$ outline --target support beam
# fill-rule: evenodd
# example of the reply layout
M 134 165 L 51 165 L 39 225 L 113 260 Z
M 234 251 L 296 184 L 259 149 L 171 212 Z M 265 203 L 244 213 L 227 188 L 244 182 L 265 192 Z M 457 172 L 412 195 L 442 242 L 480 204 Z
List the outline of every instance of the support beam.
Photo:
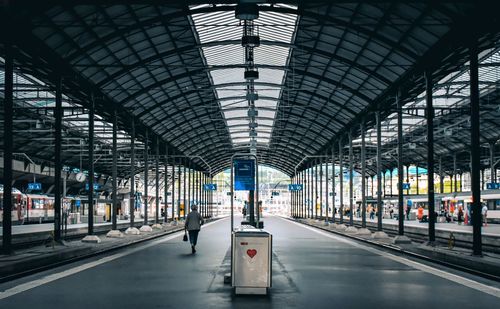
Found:
M 118 122 L 117 124 L 118 118 L 116 105 L 113 112 L 113 117 L 112 140 L 112 219 L 112 230 L 117 230 L 117 208 L 118 204 L 117 191 L 117 130 Z
M 159 148 L 160 140 L 158 136 L 156 136 L 155 151 L 155 181 L 155 187 L 156 205 L 155 220 L 155 224 L 159 224 L 160 204 L 160 187 L 159 183 L 160 183 L 159 162 L 160 152 Z
M 433 88 L 432 75 L 430 71 L 426 71 L 425 75 L 426 89 L 426 108 L 427 130 L 427 149 L 428 191 L 428 223 L 429 243 L 432 244 L 435 242 L 435 208 L 434 201 L 435 203 L 434 188 L 434 117 L 433 100 L 432 95 Z
M 13 169 L 12 159 L 13 151 L 13 66 L 13 53 L 12 46 L 9 41 L 4 44 L 5 51 L 4 92 L 4 126 L 3 139 L 4 147 L 3 156 L 4 160 L 3 173 L 3 179 L 4 187 L 3 196 L 2 247 L 2 252 L 5 254 L 12 254 L 12 191 Z
M 178 177 L 177 182 L 177 186 L 178 190 L 176 204 L 177 202 L 177 219 L 180 220 L 181 216 L 180 212 L 181 210 L 180 206 L 181 198 L 181 162 L 179 162 L 179 163 L 177 166 L 177 173 Z M 185 210 L 184 211 L 185 213 Z
M 164 214 L 165 212 L 164 218 L 164 222 L 168 224 L 168 162 L 169 150 L 167 145 L 165 142 L 165 150 L 164 169 Z M 173 208 L 172 211 L 173 213 Z
M 416 165 L 416 194 L 419 195 L 419 167 L 420 166 Z
M 88 193 L 88 205 L 89 203 L 88 212 L 88 235 L 92 236 L 94 233 L 93 229 L 94 225 L 94 137 L 94 124 L 95 104 L 94 97 L 92 93 L 91 100 L 89 110 L 89 127 L 88 136 L 89 140 L 88 147 L 88 164 L 89 168 L 88 179 L 88 184 L 89 188 Z
M 353 207 L 354 209 L 353 201 L 354 197 L 353 196 L 353 189 L 354 191 L 353 185 L 354 167 L 353 148 L 352 139 L 353 141 L 352 133 L 349 133 L 348 140 L 349 138 L 349 212 L 350 210 L 349 217 L 349 225 L 353 227 Z
M 323 218 L 323 175 L 323 158 L 321 158 L 317 161 L 319 161 L 319 197 L 318 201 L 320 213 L 320 218 Z
M 382 164 L 381 160 L 382 160 L 381 152 L 382 148 L 381 143 L 381 118 L 380 111 L 376 111 L 376 117 L 377 151 L 376 149 L 377 164 L 376 168 L 377 172 L 377 208 L 378 212 L 377 217 L 377 230 L 382 232 L 382 219 L 383 211 L 382 196 L 383 192 L 382 191 L 382 179 L 381 175 L 382 173 L 381 168 L 382 170 Z M 384 177 L 385 179 L 385 172 Z
M 148 203 L 149 195 L 148 197 L 149 177 L 149 139 L 148 130 L 147 128 L 145 132 L 144 151 L 144 225 L 148 225 Z
M 184 212 L 183 216 L 184 220 L 186 217 L 186 213 L 190 211 L 189 206 L 187 200 L 186 183 L 187 185 L 187 158 L 184 158 L 183 171 L 183 196 Z
M 339 187 L 339 198 L 340 206 L 339 204 L 340 218 L 340 224 L 344 223 L 343 217 L 344 213 L 343 192 L 343 184 L 344 180 L 343 173 L 343 151 L 342 138 L 340 138 L 339 141 L 339 182 L 340 180 Z
M 329 171 L 328 164 L 328 158 L 325 159 L 326 165 L 325 174 L 325 183 L 326 181 L 325 187 L 325 191 L 326 203 L 325 208 L 326 210 L 325 221 L 329 222 L 329 174 L 328 169 Z M 328 156 L 328 152 L 327 150 L 326 156 Z
M 62 119 L 63 115 L 62 104 L 62 81 L 60 77 L 57 80 L 55 98 L 55 108 L 54 112 L 55 120 L 55 142 L 54 165 L 55 168 L 54 173 L 54 239 L 57 243 L 62 240 L 61 226 L 62 222 L 61 218 L 62 200 L 61 180 L 62 166 Z
M 495 158 L 495 142 L 492 142 L 490 143 L 489 144 L 490 165 L 490 178 L 491 178 L 490 182 L 495 183 L 496 181 L 496 177 Z
M 361 196 L 362 202 L 361 200 L 362 205 L 361 209 L 362 215 L 362 228 L 366 228 L 366 151 L 365 134 L 366 136 L 365 129 L 365 125 L 364 120 L 362 120 L 360 129 L 361 131 L 361 178 L 362 182 L 361 187 Z
M 404 210 L 403 189 L 403 160 L 403 125 L 402 108 L 402 104 L 400 94 L 398 91 L 396 98 L 397 104 L 397 124 L 398 146 L 398 200 L 398 235 L 404 235 L 404 220 L 405 214 Z
M 176 205 L 175 202 L 175 158 L 176 157 L 172 156 L 172 178 L 171 197 L 171 204 L 172 210 L 171 217 L 172 221 L 174 221 L 176 217 L 175 216 Z
M 480 164 L 480 110 L 478 78 L 478 52 L 476 42 L 473 42 L 470 47 L 469 61 L 470 63 L 470 110 L 471 132 L 471 163 L 472 209 L 473 239 L 473 254 L 477 256 L 482 256 L 482 233 L 481 229 L 482 225 L 481 211 Z
M 129 206 L 130 214 L 130 228 L 134 228 L 135 214 L 135 202 L 136 204 L 135 197 L 135 163 L 136 165 L 135 158 L 135 121 L 136 120 L 132 119 L 131 124 L 131 149 L 130 147 L 131 155 L 131 160 L 130 183 L 130 193 L 129 200 L 130 204 Z
M 336 191 L 335 184 L 336 186 L 335 180 L 336 176 L 335 169 L 335 148 L 332 144 L 332 215 L 331 213 L 332 219 L 332 223 L 335 223 L 336 205 L 335 206 Z

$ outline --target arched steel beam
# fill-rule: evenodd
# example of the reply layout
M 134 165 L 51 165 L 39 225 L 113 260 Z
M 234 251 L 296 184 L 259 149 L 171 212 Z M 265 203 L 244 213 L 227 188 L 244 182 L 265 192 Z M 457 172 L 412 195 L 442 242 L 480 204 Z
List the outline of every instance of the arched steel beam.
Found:
M 97 83 L 97 86 L 101 87 L 105 87 L 105 85 L 136 69 L 142 68 L 158 61 L 163 60 L 171 56 L 177 56 L 190 51 L 196 51 L 200 49 L 217 46 L 236 45 L 241 45 L 241 40 L 225 40 L 223 41 L 217 41 L 185 46 L 175 49 L 168 50 L 140 60 L 132 64 L 124 65 L 122 69 L 115 72 L 106 78 Z M 310 54 L 317 54 L 341 64 L 347 67 L 352 67 L 364 73 L 368 76 L 372 76 L 380 82 L 384 84 L 388 85 L 392 82 L 382 75 L 359 64 L 336 54 L 296 44 L 277 41 L 262 40 L 261 45 L 285 47 L 291 49 L 299 49 Z M 256 67 L 265 68 L 271 68 L 283 70 L 288 70 L 289 66 L 279 66 L 260 64 L 256 64 Z M 210 67 L 216 68 L 219 66 L 211 66 Z
M 213 139 L 213 136 L 201 135 L 197 135 L 195 140 L 191 139 L 189 143 L 198 146 L 187 146 L 190 151 L 188 152 L 199 154 L 199 152 L 201 156 L 205 156 L 214 148 L 206 147 L 211 144 L 208 142 Z M 293 148 L 287 146 L 286 149 L 290 148 L 292 152 L 297 150 L 297 148 L 301 149 L 304 154 L 309 154 L 313 152 L 313 150 L 309 151 L 308 152 L 309 148 L 302 146 L 306 144 L 304 142 L 304 138 L 297 137 L 293 136 L 288 136 L 289 139 L 294 142 Z M 187 144 L 185 140 L 179 140 L 178 143 L 183 143 Z M 272 143 L 269 143 L 270 147 L 273 147 Z M 226 147 L 227 152 L 227 146 L 218 146 L 221 147 Z M 311 139 L 311 143 L 314 141 Z
M 291 8 L 271 6 L 260 6 L 259 10 L 263 12 L 273 12 L 303 16 L 309 17 L 323 23 L 327 22 L 343 28 L 352 30 L 356 33 L 365 35 L 367 39 L 370 38 L 394 49 L 399 51 L 415 60 L 419 56 L 413 51 L 392 40 L 388 37 L 382 35 L 369 29 L 353 23 L 348 20 L 327 15 L 324 15 L 308 11 L 302 8 L 295 9 Z M 68 56 L 69 61 L 73 61 L 78 57 L 86 54 L 96 47 L 110 40 L 136 30 L 150 27 L 158 23 L 159 26 L 172 19 L 178 18 L 182 14 L 186 12 L 184 9 L 177 12 L 156 16 L 152 18 L 139 21 L 128 26 L 121 28 L 102 37 L 101 39 L 81 48 Z M 187 11 L 191 15 L 221 11 L 233 11 L 235 6 L 211 6 Z
M 164 79 L 147 86 L 140 90 L 133 93 L 118 103 L 124 107 L 128 101 L 129 102 L 146 93 L 165 84 L 170 83 L 182 78 L 190 77 L 194 75 L 206 73 L 206 72 L 212 70 L 209 68 L 202 68 L 182 73 L 174 76 L 170 76 Z M 323 81 L 335 87 L 344 90 L 361 99 L 368 105 L 372 100 L 372 99 L 363 94 L 357 90 L 341 84 L 334 80 L 315 74 L 311 72 L 295 69 L 294 72 L 296 74 L 305 76 L 310 77 L 319 81 Z M 234 65 L 220 66 L 216 68 L 217 70 L 235 68 L 245 68 L 245 64 Z
M 307 132 L 313 132 L 317 134 L 315 135 L 319 135 L 316 130 L 311 129 L 311 126 L 306 126 L 302 125 L 302 122 L 299 122 L 293 125 L 300 127 L 304 129 L 304 133 L 307 134 Z M 169 139 L 169 143 L 173 144 L 177 144 L 177 139 L 182 136 L 182 131 L 179 135 L 172 139 Z M 207 126 L 205 124 L 201 123 L 199 125 L 190 129 L 196 132 L 199 128 Z M 234 117 L 236 118 L 231 118 L 231 120 L 246 120 L 249 118 L 245 117 Z M 270 118 L 262 117 L 259 119 L 266 119 L 274 122 L 274 118 Z M 314 120 L 317 119 L 301 118 L 310 121 L 309 123 L 314 123 Z M 300 115 L 296 115 L 294 116 L 299 116 L 300 118 Z M 332 132 L 330 133 L 334 134 L 336 133 Z M 161 135 L 165 135 L 162 132 Z
M 206 105 L 206 103 L 201 103 L 194 106 L 184 108 L 184 110 L 175 113 L 171 115 L 167 115 L 160 119 L 150 125 L 150 127 L 154 129 L 159 125 L 170 119 L 174 119 L 171 117 L 174 115 L 180 114 L 185 111 L 191 110 L 196 107 Z M 286 113 L 289 115 L 295 116 L 302 120 L 304 119 L 310 121 L 310 123 L 316 123 L 317 117 L 311 118 L 304 117 L 302 114 L 299 114 L 289 111 Z M 323 111 L 311 107 L 306 107 L 314 112 L 317 115 L 321 117 L 328 117 L 323 115 Z M 200 115 L 196 115 L 196 119 L 200 119 L 205 117 L 209 117 L 214 113 L 211 111 Z M 327 128 L 326 128 L 332 135 L 336 133 Z M 303 127 L 298 122 L 293 124 L 297 126 Z M 228 119 L 221 118 L 221 122 L 222 121 L 226 122 Z M 141 119 L 145 122 L 149 120 L 146 118 Z M 274 118 L 267 118 L 267 119 L 274 121 Z M 260 117 L 258 118 L 262 119 L 266 119 L 266 118 Z M 229 119 L 234 119 L 233 117 Z M 242 118 L 237 118 L 240 119 Z
M 203 101 L 194 105 L 186 105 L 183 109 L 179 109 L 175 112 L 171 114 L 166 115 L 151 126 L 153 127 L 169 119 L 171 119 L 177 115 L 193 109 L 197 107 L 204 107 L 216 101 Z M 315 108 L 310 106 L 304 105 L 297 105 L 297 107 L 301 107 L 306 108 L 313 111 L 319 115 L 324 114 L 324 111 Z M 328 103 L 332 103 L 342 109 L 345 109 L 344 105 L 337 104 L 331 101 Z M 344 121 L 339 121 L 339 119 L 335 119 L 345 125 L 347 123 Z M 152 111 L 159 106 L 155 106 L 154 108 L 150 108 L 151 112 Z M 350 111 L 350 109 L 346 109 L 349 111 L 354 115 L 354 111 Z M 311 95 L 318 95 L 311 92 Z M 309 90 L 304 92 L 309 93 Z M 243 99 L 245 97 L 239 97 Z M 218 110 L 218 112 L 222 110 Z M 295 101 L 298 102 L 300 101 Z

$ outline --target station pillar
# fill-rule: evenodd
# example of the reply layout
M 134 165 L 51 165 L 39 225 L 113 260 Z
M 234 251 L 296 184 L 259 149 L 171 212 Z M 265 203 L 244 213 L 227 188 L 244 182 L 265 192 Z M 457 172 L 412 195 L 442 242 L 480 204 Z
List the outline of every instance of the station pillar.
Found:
M 429 237 L 429 243 L 432 244 L 435 242 L 435 205 L 434 182 L 434 121 L 433 123 L 434 115 L 432 86 L 432 75 L 430 71 L 426 71 L 425 77 L 426 87 L 426 97 L 427 143 L 427 159 L 428 181 L 428 219 L 429 225 L 428 229 Z
M 12 159 L 13 153 L 13 53 L 11 44 L 8 41 L 5 45 L 5 52 L 4 91 L 4 134 L 3 138 L 4 144 L 4 154 L 3 179 L 4 187 L 3 196 L 2 245 L 2 250 L 4 254 L 12 254 L 12 219 L 11 215 L 12 211 L 12 191 L 13 169 Z
M 54 173 L 54 239 L 56 242 L 60 242 L 62 238 L 61 226 L 62 222 L 61 218 L 62 200 L 61 180 L 62 164 L 62 119 L 63 115 L 62 106 L 62 79 L 59 77 L 56 83 L 55 104 L 54 117 L 55 115 L 55 142 L 54 165 L 55 168 Z
M 481 230 L 482 226 L 481 213 L 481 204 L 480 197 L 481 193 L 480 180 L 480 115 L 478 65 L 478 52 L 476 42 L 473 42 L 470 47 L 470 57 L 469 61 L 470 65 L 470 102 L 471 136 L 471 174 L 472 208 L 473 238 L 473 254 L 478 256 L 482 255 L 482 241 Z
M 338 144 L 339 142 L 339 201 L 340 203 L 339 208 L 340 216 L 339 220 L 340 224 L 344 223 L 343 217 L 344 213 L 343 192 L 344 194 L 343 186 L 344 182 L 343 171 L 343 151 L 342 138 L 340 138 Z

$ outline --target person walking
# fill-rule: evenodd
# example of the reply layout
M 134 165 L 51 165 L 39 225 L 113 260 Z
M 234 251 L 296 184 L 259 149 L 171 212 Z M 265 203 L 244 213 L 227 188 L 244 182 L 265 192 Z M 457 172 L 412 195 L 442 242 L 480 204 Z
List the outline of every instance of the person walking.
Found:
M 201 215 L 197 210 L 198 210 L 198 206 L 196 205 L 192 205 L 191 207 L 191 211 L 188 215 L 185 222 L 185 228 L 188 232 L 193 255 L 196 251 L 196 247 L 195 249 L 197 243 L 198 235 L 202 225 L 204 224 L 204 221 Z

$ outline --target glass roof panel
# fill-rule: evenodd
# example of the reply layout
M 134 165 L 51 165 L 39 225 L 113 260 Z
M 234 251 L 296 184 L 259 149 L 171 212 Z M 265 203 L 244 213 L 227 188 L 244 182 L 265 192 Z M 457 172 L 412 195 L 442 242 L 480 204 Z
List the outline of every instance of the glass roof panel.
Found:
M 250 130 L 248 126 L 250 119 L 246 109 L 233 109 L 237 107 L 250 107 L 249 103 L 246 99 L 246 86 L 248 82 L 244 78 L 244 67 L 235 67 L 245 65 L 244 48 L 240 43 L 243 32 L 243 27 L 240 21 L 235 18 L 233 10 L 229 10 L 191 15 L 201 44 L 223 42 L 218 45 L 202 46 L 201 50 L 206 60 L 207 65 L 212 67 L 210 73 L 214 86 L 232 84 L 227 86 L 217 87 L 215 91 L 228 126 L 240 125 L 237 129 L 231 127 L 229 131 L 234 144 L 246 143 L 250 141 L 249 134 Z M 256 82 L 255 89 L 261 99 L 254 102 L 260 117 L 257 117 L 256 122 L 261 125 L 265 121 L 268 126 L 273 126 L 278 102 L 285 76 L 285 70 L 291 49 L 285 45 L 291 43 L 297 24 L 297 16 L 293 14 L 286 14 L 262 11 L 254 22 L 256 32 L 260 37 L 262 44 L 254 49 L 255 57 L 255 64 L 259 72 L 259 78 Z M 264 131 L 257 130 L 257 141 L 264 144 L 270 141 L 271 129 Z M 208 7 L 203 5 L 199 5 L 189 8 L 193 10 Z M 248 132 L 243 139 L 241 130 L 245 130 Z M 278 45 L 272 42 L 281 43 Z

